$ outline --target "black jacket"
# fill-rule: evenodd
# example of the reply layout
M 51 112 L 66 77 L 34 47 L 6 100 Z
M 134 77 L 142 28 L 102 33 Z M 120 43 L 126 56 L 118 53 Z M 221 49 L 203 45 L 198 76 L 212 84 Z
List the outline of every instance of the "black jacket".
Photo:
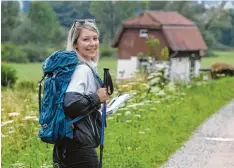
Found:
M 95 93 L 87 95 L 83 95 L 79 93 L 75 92 L 67 92 L 66 94 L 65 92 L 64 103 L 64 110 L 66 114 L 67 115 L 72 118 L 74 118 L 78 116 L 85 115 L 85 117 L 79 121 L 75 123 L 74 124 L 74 139 L 79 143 L 81 147 L 89 147 L 94 148 L 98 147 L 100 141 L 101 119 L 101 115 L 99 111 L 97 110 L 100 108 L 101 104 L 100 100 L 97 94 Z

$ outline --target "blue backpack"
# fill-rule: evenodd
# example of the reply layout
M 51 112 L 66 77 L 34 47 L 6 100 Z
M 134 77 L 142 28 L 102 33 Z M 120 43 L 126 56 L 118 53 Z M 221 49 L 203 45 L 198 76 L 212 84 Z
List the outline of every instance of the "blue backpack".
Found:
M 65 115 L 63 107 L 64 97 L 66 91 L 69 83 L 71 79 L 72 75 L 75 70 L 77 65 L 84 64 L 83 62 L 79 61 L 77 56 L 74 51 L 57 51 L 46 59 L 43 65 L 43 76 L 39 84 L 39 97 L 38 95 L 39 103 L 39 118 L 40 128 L 38 136 L 42 141 L 47 143 L 54 144 L 59 141 L 66 137 L 72 139 L 73 137 L 73 124 L 86 116 L 80 116 L 76 118 L 72 119 Z M 99 84 L 99 87 L 102 86 L 102 81 L 96 72 L 90 67 L 92 71 L 94 76 Z M 42 83 L 44 81 L 44 85 L 43 97 L 41 101 L 41 97 Z

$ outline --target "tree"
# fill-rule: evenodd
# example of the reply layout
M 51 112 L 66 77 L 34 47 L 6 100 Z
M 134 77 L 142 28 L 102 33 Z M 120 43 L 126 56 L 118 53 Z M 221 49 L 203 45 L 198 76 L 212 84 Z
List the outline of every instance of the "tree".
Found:
M 145 2 L 119 1 L 100 1 L 102 2 L 92 1 L 90 9 L 90 13 L 96 18 L 99 29 L 100 29 L 101 35 L 103 35 L 103 40 L 108 41 L 112 41 L 116 33 L 119 29 L 121 25 L 124 20 L 134 16 L 140 9 L 144 9 L 146 4 Z
M 30 26 L 33 31 L 30 33 L 32 33 L 31 36 L 34 43 L 42 43 L 40 42 L 46 43 L 51 42 L 50 40 L 54 38 L 56 32 L 60 27 L 60 25 L 56 17 L 56 14 L 50 5 L 46 2 L 39 2 L 33 1 L 35 2 L 32 2 L 29 10 L 28 17 L 31 23 L 32 23 Z
M 91 14 L 90 14 L 89 10 L 91 3 L 90 1 L 73 1 L 59 2 L 55 2 L 53 1 L 49 3 L 53 8 L 56 13 L 58 19 L 61 25 L 65 27 L 70 28 L 74 19 L 88 19 L 93 18 L 95 17 Z
M 11 36 L 11 33 L 14 28 L 19 24 L 19 18 L 18 20 L 19 12 L 19 3 L 16 1 L 1 1 L 1 6 L 2 4 L 1 11 L 1 28 L 2 28 L 1 32 L 1 36 L 2 42 L 6 42 L 10 40 Z

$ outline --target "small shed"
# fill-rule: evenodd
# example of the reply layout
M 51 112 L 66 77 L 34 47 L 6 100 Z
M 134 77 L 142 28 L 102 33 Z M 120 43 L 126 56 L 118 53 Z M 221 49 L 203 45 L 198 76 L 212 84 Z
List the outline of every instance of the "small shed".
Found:
M 169 51 L 169 75 L 171 80 L 180 80 L 189 81 L 191 75 L 198 75 L 200 67 L 200 62 L 201 58 L 207 50 L 207 47 L 199 30 L 195 23 L 191 21 L 177 12 L 153 11 L 146 11 L 141 13 L 134 17 L 128 19 L 123 22 L 120 32 L 116 36 L 111 47 L 118 48 L 118 62 L 117 79 L 128 78 L 137 70 L 138 62 L 136 55 L 139 53 L 147 54 L 147 50 L 146 39 L 149 37 L 154 37 L 160 39 L 160 46 L 157 48 L 161 51 L 164 47 L 168 47 Z

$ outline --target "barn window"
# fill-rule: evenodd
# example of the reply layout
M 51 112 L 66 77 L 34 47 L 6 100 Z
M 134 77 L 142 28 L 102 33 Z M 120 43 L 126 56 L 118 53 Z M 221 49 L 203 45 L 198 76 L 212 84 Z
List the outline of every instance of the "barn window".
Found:
M 146 29 L 140 29 L 139 34 L 140 37 L 148 37 L 148 30 Z

